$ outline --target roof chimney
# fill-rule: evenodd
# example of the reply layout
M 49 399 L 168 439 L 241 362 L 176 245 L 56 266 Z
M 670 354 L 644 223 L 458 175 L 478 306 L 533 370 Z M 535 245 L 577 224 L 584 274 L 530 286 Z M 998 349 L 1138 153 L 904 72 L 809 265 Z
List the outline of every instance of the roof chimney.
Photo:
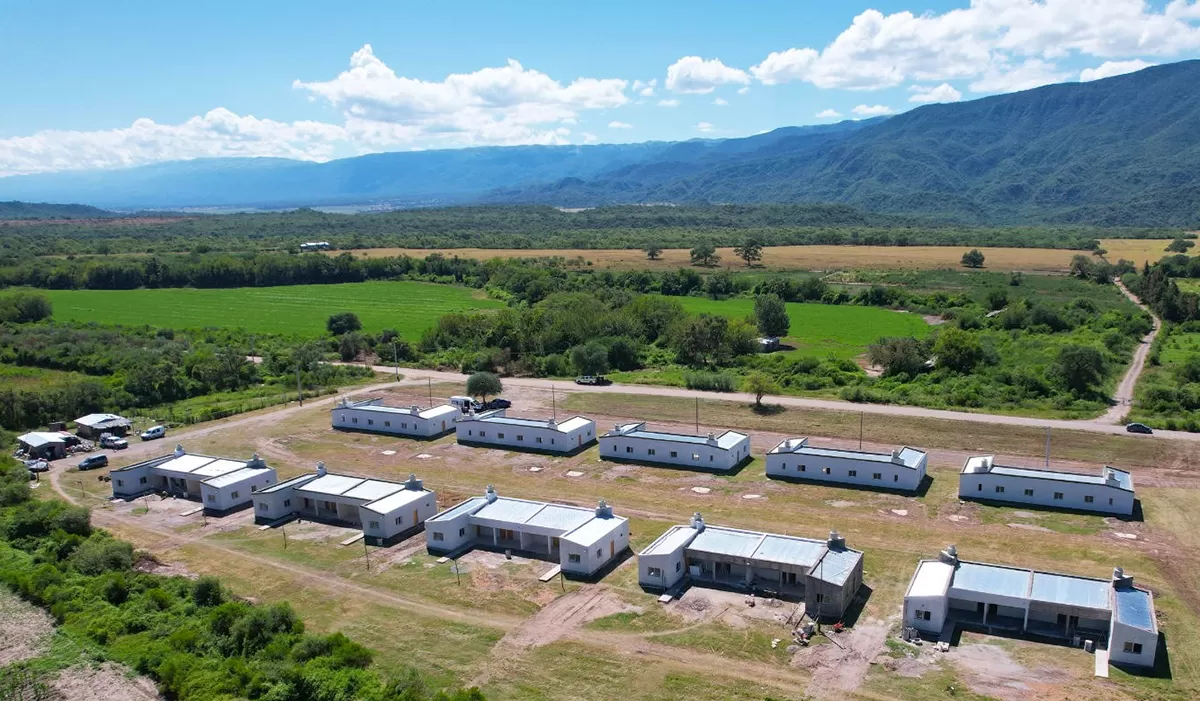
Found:
M 174 456 L 177 458 L 182 457 L 186 454 L 181 443 L 177 443 L 177 444 L 174 450 Z
M 318 477 L 324 477 L 327 473 L 326 467 L 324 462 L 320 461 L 316 464 L 316 473 Z
M 836 550 L 842 550 L 846 549 L 846 545 L 845 538 L 841 536 L 836 530 L 831 530 L 828 538 L 827 545 L 829 549 Z
M 419 414 L 420 410 L 419 405 L 413 404 L 415 405 L 411 405 L 410 409 L 412 414 L 415 415 Z
M 950 545 L 939 554 L 939 560 L 944 563 L 949 564 L 953 566 L 957 566 L 959 562 L 956 546 L 954 545 Z
M 612 518 L 613 516 L 612 508 L 608 506 L 605 500 L 600 499 L 596 508 L 595 513 L 598 518 Z
M 262 460 L 256 451 L 252 456 L 247 465 L 249 467 L 261 468 L 265 466 L 265 462 Z
M 695 512 L 691 520 L 691 527 L 699 532 L 703 532 L 705 528 L 705 523 L 700 513 L 699 512 Z
M 1114 588 L 1124 588 L 1133 586 L 1133 577 L 1125 574 L 1122 567 L 1115 567 L 1113 571 L 1112 581 Z
M 710 445 L 715 445 L 717 442 L 715 434 L 712 432 L 707 433 L 707 443 Z
M 897 463 L 903 462 L 902 461 L 900 456 L 903 448 L 897 447 L 892 452 L 892 462 Z
M 498 497 L 493 485 L 488 485 L 485 494 L 485 498 L 488 503 L 492 503 L 496 501 Z
M 417 479 L 414 473 L 410 473 L 405 483 L 405 489 L 413 491 L 421 491 L 424 489 L 422 480 Z

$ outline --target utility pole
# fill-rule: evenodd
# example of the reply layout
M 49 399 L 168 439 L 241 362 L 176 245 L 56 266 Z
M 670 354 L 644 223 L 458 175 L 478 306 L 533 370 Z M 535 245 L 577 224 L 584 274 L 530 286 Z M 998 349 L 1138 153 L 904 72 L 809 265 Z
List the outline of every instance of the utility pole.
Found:
M 1045 460 L 1045 467 L 1048 468 L 1050 467 L 1051 439 L 1051 430 L 1049 426 L 1046 426 Z
M 366 564 L 366 568 L 369 573 L 370 571 L 370 567 L 369 554 L 367 542 L 365 535 L 363 539 L 364 549 L 364 556 Z
M 283 545 L 285 551 L 287 548 L 286 524 L 281 525 L 281 529 L 283 536 Z
M 859 445 L 858 447 L 861 452 L 863 445 L 863 437 L 865 416 L 865 412 L 860 412 L 860 428 Z
M 399 382 L 400 376 L 398 358 L 398 348 L 397 343 L 393 340 L 394 361 L 395 367 L 395 379 Z
M 429 398 L 429 407 L 433 408 L 432 382 L 430 377 L 427 377 L 427 381 Z
M 299 404 L 302 408 L 303 404 L 303 399 L 301 385 L 301 381 L 300 366 L 297 362 L 296 373 L 297 391 Z
M 699 401 L 699 397 L 696 397 L 695 402 L 695 432 L 698 436 L 699 432 L 699 407 L 700 409 Z
M 556 406 L 555 389 L 553 383 L 551 383 L 552 407 L 552 418 L 557 424 L 556 417 Z
M 456 575 L 456 584 L 461 587 L 460 569 L 457 563 L 457 559 L 452 560 L 452 567 Z

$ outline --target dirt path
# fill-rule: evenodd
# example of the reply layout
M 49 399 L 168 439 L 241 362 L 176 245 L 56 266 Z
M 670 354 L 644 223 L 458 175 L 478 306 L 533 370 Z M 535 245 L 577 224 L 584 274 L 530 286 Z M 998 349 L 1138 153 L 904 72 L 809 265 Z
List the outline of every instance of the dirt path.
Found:
M 854 692 L 866 677 L 871 663 L 884 649 L 889 626 L 886 621 L 871 620 L 860 623 L 848 632 L 834 635 L 828 643 L 806 648 L 797 653 L 793 659 L 793 665 L 811 670 L 812 675 L 806 692 L 815 698 L 844 698 L 848 692 Z
M 1127 298 L 1152 317 L 1152 330 L 1142 340 L 1135 352 L 1131 363 L 1126 373 L 1118 385 L 1113 398 L 1113 405 L 1104 415 L 1103 420 L 1114 424 L 1122 421 L 1129 411 L 1132 405 L 1137 382 L 1143 370 L 1151 347 L 1161 328 L 1161 320 L 1117 278 L 1113 282 Z

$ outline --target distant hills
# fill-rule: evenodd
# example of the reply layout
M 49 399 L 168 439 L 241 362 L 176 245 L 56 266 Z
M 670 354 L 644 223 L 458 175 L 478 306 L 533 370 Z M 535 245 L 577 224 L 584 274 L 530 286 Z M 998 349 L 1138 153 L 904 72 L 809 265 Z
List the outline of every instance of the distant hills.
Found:
M 62 173 L 0 179 L 0 199 L 75 201 L 116 208 L 172 208 L 198 206 L 292 206 L 387 202 L 400 207 L 473 203 L 518 203 L 578 207 L 638 203 L 845 203 L 866 211 L 916 215 L 967 223 L 998 224 L 1042 223 L 1200 227 L 1200 89 L 1200 61 L 1187 61 L 1089 83 L 1068 83 L 967 102 L 925 106 L 891 118 L 813 127 L 786 128 L 747 138 L 596 146 L 486 148 L 379 154 L 318 164 L 276 159 L 209 159 L 106 172 Z
M 63 219 L 101 218 L 118 216 L 112 212 L 86 205 L 71 204 L 32 203 L 16 201 L 0 201 L 0 220 L 30 220 Z

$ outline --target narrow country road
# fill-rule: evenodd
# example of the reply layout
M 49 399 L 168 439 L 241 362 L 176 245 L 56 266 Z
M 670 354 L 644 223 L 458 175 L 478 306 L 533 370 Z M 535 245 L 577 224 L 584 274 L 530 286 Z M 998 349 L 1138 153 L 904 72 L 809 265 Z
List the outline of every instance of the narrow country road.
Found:
M 1116 278 L 1113 282 L 1125 296 L 1149 315 L 1152 320 L 1152 330 L 1142 340 L 1125 375 L 1119 384 L 1113 397 L 1114 403 L 1102 418 L 1103 421 L 1114 424 L 1122 421 L 1132 405 L 1137 382 L 1143 369 L 1151 347 L 1161 328 L 1161 321 L 1157 315 L 1127 288 L 1120 279 Z

